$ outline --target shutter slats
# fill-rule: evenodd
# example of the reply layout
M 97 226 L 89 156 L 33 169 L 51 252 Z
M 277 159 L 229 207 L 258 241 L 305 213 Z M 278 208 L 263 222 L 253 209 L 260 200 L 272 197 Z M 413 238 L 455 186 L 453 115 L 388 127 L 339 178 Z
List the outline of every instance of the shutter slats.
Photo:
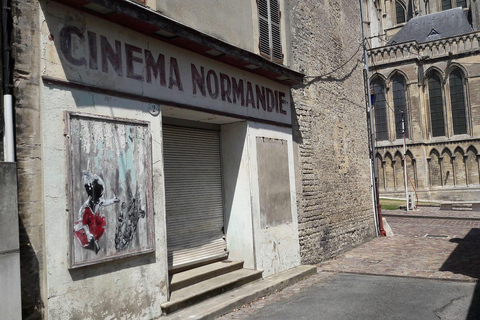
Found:
M 279 61 L 283 61 L 283 55 L 281 43 L 281 33 L 280 22 L 281 18 L 279 0 L 257 0 L 259 21 L 259 47 L 260 53 L 268 57 L 272 60 Z
M 163 133 L 166 209 L 168 260 L 169 269 L 173 269 L 213 258 L 226 255 L 226 244 L 223 231 L 223 206 L 219 132 L 211 130 L 188 128 L 164 125 Z

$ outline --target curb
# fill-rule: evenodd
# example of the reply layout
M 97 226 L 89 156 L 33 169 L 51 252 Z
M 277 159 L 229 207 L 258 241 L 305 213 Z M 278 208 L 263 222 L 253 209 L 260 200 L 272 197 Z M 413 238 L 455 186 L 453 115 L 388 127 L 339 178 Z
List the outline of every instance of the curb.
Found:
M 363 272 L 345 271 L 322 270 L 318 271 L 321 272 L 336 274 L 355 274 L 359 275 L 378 276 L 391 277 L 402 278 L 423 279 L 423 280 L 446 281 L 456 282 L 469 283 L 479 283 L 480 281 L 479 279 L 451 279 L 432 277 L 413 276 L 403 275 L 382 274 L 374 273 Z
M 212 298 L 200 303 L 163 317 L 158 320 L 182 320 L 189 319 L 201 320 L 214 319 L 233 310 L 234 309 L 289 286 L 301 280 L 317 273 L 317 267 L 310 265 L 302 265 L 284 271 L 261 280 L 240 287 L 232 291 L 228 291 L 221 295 Z
M 389 217 L 410 218 L 416 218 L 431 219 L 435 219 L 456 220 L 465 220 L 476 221 L 480 221 L 480 218 L 470 217 L 461 217 L 441 216 L 436 216 L 418 215 L 414 215 L 394 214 L 382 213 L 382 217 Z

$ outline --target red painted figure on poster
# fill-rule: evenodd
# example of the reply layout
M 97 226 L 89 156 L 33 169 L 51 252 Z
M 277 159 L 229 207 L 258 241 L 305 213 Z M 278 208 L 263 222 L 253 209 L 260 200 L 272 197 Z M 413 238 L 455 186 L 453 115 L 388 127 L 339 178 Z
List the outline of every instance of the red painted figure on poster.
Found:
M 82 175 L 83 180 L 88 199 L 82 206 L 79 211 L 79 216 L 74 226 L 74 233 L 81 246 L 87 249 L 94 250 L 96 254 L 100 249 L 98 242 L 105 230 L 106 226 L 106 218 L 100 215 L 99 212 L 100 207 L 111 205 L 120 201 L 115 194 L 113 199 L 106 200 L 103 198 L 104 192 L 104 182 L 102 178 L 95 174 L 84 171 Z

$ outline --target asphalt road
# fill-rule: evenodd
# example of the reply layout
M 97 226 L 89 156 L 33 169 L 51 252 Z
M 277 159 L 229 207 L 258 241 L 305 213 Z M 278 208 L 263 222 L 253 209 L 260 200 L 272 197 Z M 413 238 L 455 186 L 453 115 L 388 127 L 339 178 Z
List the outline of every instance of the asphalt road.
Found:
M 462 319 L 475 320 L 480 319 L 480 294 L 476 283 L 468 282 L 457 282 L 397 277 L 348 274 L 336 274 L 324 281 L 302 290 L 293 296 L 270 303 L 257 310 L 254 314 L 243 318 L 252 320 L 257 319 L 301 319 L 334 320 L 353 319 L 358 320 L 391 319 L 408 320 L 417 319 L 422 320 L 437 319 L 453 320 Z M 228 320 L 228 315 L 223 317 Z

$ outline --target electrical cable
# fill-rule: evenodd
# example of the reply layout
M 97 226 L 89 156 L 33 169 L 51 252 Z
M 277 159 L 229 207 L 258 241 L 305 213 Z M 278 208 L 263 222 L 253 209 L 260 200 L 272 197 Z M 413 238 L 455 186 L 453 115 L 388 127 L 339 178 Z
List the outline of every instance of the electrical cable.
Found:
M 313 76 L 307 76 L 304 78 L 322 78 L 332 74 L 337 71 L 341 69 L 349 63 L 357 54 L 360 50 L 360 49 L 363 45 L 363 43 L 360 43 L 354 54 L 347 59 L 344 63 L 337 67 L 333 69 L 327 73 L 321 75 Z

